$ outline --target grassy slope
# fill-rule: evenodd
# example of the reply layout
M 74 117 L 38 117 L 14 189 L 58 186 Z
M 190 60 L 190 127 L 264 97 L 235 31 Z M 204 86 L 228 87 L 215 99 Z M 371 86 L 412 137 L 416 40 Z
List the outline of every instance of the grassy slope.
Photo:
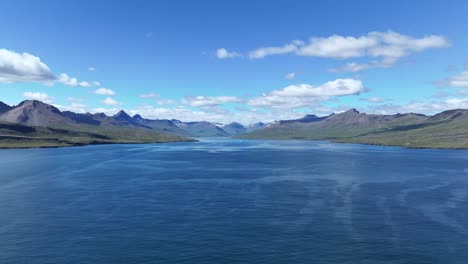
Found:
M 0 123 L 0 148 L 21 148 L 44 147 L 54 147 L 77 146 L 94 144 L 139 143 L 157 143 L 168 142 L 191 141 L 191 140 L 183 137 L 154 132 L 142 129 L 133 129 L 114 127 L 81 126 L 77 127 L 70 126 L 45 128 L 43 127 L 32 127 L 13 124 Z
M 468 118 L 461 118 L 454 120 L 444 120 L 420 122 L 413 124 L 411 122 L 395 123 L 390 123 L 382 127 L 327 127 L 300 125 L 296 124 L 277 127 L 273 127 L 238 136 L 243 138 L 258 139 L 292 139 L 325 140 L 336 142 L 399 146 L 417 148 L 451 148 L 468 149 Z
M 406 130 L 404 128 L 387 131 L 379 131 L 352 138 L 343 139 L 337 141 L 344 142 L 384 145 L 391 145 L 418 148 L 451 148 L 468 149 L 468 124 L 467 120 L 458 120 L 453 122 L 443 122 L 414 128 Z

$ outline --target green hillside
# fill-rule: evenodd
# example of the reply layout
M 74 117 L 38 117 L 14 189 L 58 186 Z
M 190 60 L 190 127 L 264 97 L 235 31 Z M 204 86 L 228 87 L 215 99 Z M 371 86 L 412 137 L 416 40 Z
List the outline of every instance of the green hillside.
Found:
M 418 148 L 468 148 L 468 110 L 457 109 L 448 111 L 432 116 L 426 116 L 414 114 L 394 115 L 369 115 L 352 110 L 338 115 L 332 115 L 316 122 L 303 122 L 295 121 L 279 122 L 264 129 L 241 135 L 238 137 L 252 139 L 290 139 L 323 140 L 338 142 L 358 143 L 369 144 L 398 146 Z

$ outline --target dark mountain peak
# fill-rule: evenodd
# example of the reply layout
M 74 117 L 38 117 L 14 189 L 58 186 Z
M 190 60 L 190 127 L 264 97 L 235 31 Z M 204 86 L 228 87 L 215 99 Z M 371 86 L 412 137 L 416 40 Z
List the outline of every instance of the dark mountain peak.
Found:
M 77 123 L 81 123 L 93 125 L 100 125 L 101 123 L 100 121 L 93 119 L 93 115 L 92 115 L 89 113 L 84 114 L 72 112 L 70 111 L 65 111 L 61 113 L 64 115 L 64 116 L 69 118 L 77 122 Z
M 52 105 L 36 100 L 25 100 L 18 105 L 12 108 L 15 109 L 23 109 L 23 111 L 32 111 L 49 112 L 53 112 L 51 113 L 62 115 L 62 112 L 56 107 Z
M 247 129 L 249 132 L 261 129 L 266 127 L 268 125 L 262 122 L 256 122 L 258 123 L 250 124 L 247 128 Z
M 224 130 L 227 134 L 231 135 L 235 135 L 239 134 L 244 133 L 247 131 L 247 128 L 241 124 L 237 122 L 233 122 L 227 125 L 223 126 L 222 125 L 222 130 Z
M 1 114 L 8 111 L 12 109 L 12 107 L 0 101 L 0 114 Z
M 227 125 L 227 126 L 239 128 L 245 128 L 243 125 L 237 122 L 231 122 L 231 123 Z
M 53 106 L 37 100 L 26 100 L 22 102 L 17 106 L 13 108 L 20 108 L 28 110 L 32 110 L 49 111 L 57 114 L 61 114 L 60 110 Z
M 433 116 L 429 118 L 429 120 L 434 121 L 451 120 L 455 119 L 459 117 L 466 116 L 468 115 L 468 110 L 466 109 L 454 109 L 450 110 L 444 111 Z
M 324 117 L 319 117 L 315 115 L 311 114 L 308 114 L 301 118 L 297 119 L 297 121 L 304 123 L 315 122 L 320 121 L 324 119 Z
M 137 114 L 133 116 L 132 119 L 137 120 L 138 121 L 143 120 L 142 116 L 138 114 Z
M 115 119 L 120 120 L 130 120 L 132 119 L 124 110 L 120 110 L 118 113 L 113 116 Z
M 360 112 L 354 108 L 353 108 L 349 110 L 343 113 L 347 114 L 360 114 Z
M 101 118 L 104 118 L 109 117 L 104 113 L 96 113 L 94 114 L 93 115 L 93 116 Z
M 317 116 L 313 114 L 308 114 L 303 117 L 299 119 L 303 120 L 306 119 L 317 118 Z
M 300 123 L 308 123 L 317 122 L 322 120 L 326 118 L 324 117 L 319 117 L 315 115 L 309 114 L 303 117 L 298 119 L 288 120 L 282 120 L 278 121 L 278 124 L 282 124 L 295 123 L 299 122 Z
M 36 100 L 26 100 L 17 105 L 1 115 L 0 121 L 19 124 L 33 126 L 48 126 L 52 124 L 70 124 L 68 125 L 76 124 L 76 122 L 62 114 L 60 110 L 53 106 Z

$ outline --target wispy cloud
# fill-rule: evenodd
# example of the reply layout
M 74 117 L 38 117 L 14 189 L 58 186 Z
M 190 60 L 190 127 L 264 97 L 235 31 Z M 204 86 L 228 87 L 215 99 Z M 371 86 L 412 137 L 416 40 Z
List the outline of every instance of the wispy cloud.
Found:
M 385 99 L 378 97 L 369 97 L 367 98 L 360 98 L 360 101 L 365 101 L 371 103 L 382 103 L 386 101 Z
M 446 86 L 456 88 L 468 88 L 468 70 L 466 70 L 456 75 L 450 77 L 437 83 L 441 86 Z
M 449 98 L 444 100 L 422 101 L 416 101 L 410 102 L 406 104 L 382 104 L 369 107 L 368 111 L 375 113 L 384 114 L 407 113 L 418 113 L 433 114 L 450 109 L 454 109 L 461 108 L 465 109 L 468 108 L 468 98 Z
M 95 94 L 100 95 L 113 96 L 117 94 L 112 90 L 107 88 L 101 87 L 103 88 L 100 88 L 94 91 Z
M 296 76 L 297 75 L 293 72 L 289 73 L 287 73 L 284 77 L 285 79 L 290 80 L 294 79 Z
M 262 47 L 249 52 L 248 56 L 253 59 L 259 59 L 274 55 L 293 54 L 299 56 L 324 58 L 344 60 L 346 59 L 367 58 L 372 58 L 369 62 L 363 63 L 353 62 L 349 62 L 342 66 L 335 67 L 329 70 L 332 72 L 357 72 L 372 68 L 384 68 L 393 66 L 399 60 L 414 53 L 436 48 L 444 48 L 450 45 L 448 41 L 445 37 L 438 35 L 429 35 L 422 37 L 415 37 L 406 35 L 391 31 L 385 32 L 371 32 L 365 35 L 357 36 L 349 36 L 333 35 L 326 37 L 311 37 L 308 42 L 299 40 L 295 40 L 290 43 L 280 46 L 276 46 Z M 241 56 L 237 52 L 234 57 Z M 227 57 L 228 52 L 224 50 Z
M 140 98 L 147 99 L 152 98 L 156 98 L 160 97 L 160 95 L 156 93 L 148 93 L 146 94 L 140 94 Z
M 193 107 L 211 107 L 218 106 L 222 104 L 231 103 L 238 103 L 243 101 L 242 99 L 237 97 L 231 96 L 220 96 L 216 97 L 198 96 L 194 96 L 196 97 L 188 96 L 190 97 L 186 97 L 181 100 L 183 104 L 189 105 Z
M 224 48 L 220 48 L 216 50 L 216 57 L 219 59 L 225 59 L 232 58 L 241 57 L 241 54 L 240 54 L 236 52 L 228 51 L 228 50 Z
M 253 59 L 258 59 L 266 57 L 266 56 L 277 55 L 285 54 L 298 52 L 300 46 L 302 46 L 305 44 L 301 41 L 294 41 L 291 43 L 283 46 L 273 47 L 275 46 L 269 47 L 265 47 L 257 49 L 253 51 L 249 52 L 249 57 Z
M 114 99 L 110 97 L 107 98 L 102 101 L 102 103 L 109 106 L 113 106 L 120 105 L 120 103 Z
M 54 98 L 49 96 L 48 94 L 39 92 L 25 92 L 24 94 L 23 92 L 23 97 L 24 97 L 29 100 L 36 100 L 41 101 L 48 104 L 52 104 L 54 102 Z

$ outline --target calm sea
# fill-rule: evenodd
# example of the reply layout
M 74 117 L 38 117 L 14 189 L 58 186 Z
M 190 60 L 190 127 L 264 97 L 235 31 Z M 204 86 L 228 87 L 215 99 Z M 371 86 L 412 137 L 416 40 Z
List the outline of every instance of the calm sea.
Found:
M 336 263 L 401 264 L 468 263 L 468 151 L 442 150 L 420 150 L 306 141 L 251 141 L 220 139 L 204 139 L 197 143 L 179 143 L 144 145 L 115 145 L 52 149 L 0 150 L 0 264 L 71 263 L 262 263 L 267 264 L 282 263 L 332 264 Z

